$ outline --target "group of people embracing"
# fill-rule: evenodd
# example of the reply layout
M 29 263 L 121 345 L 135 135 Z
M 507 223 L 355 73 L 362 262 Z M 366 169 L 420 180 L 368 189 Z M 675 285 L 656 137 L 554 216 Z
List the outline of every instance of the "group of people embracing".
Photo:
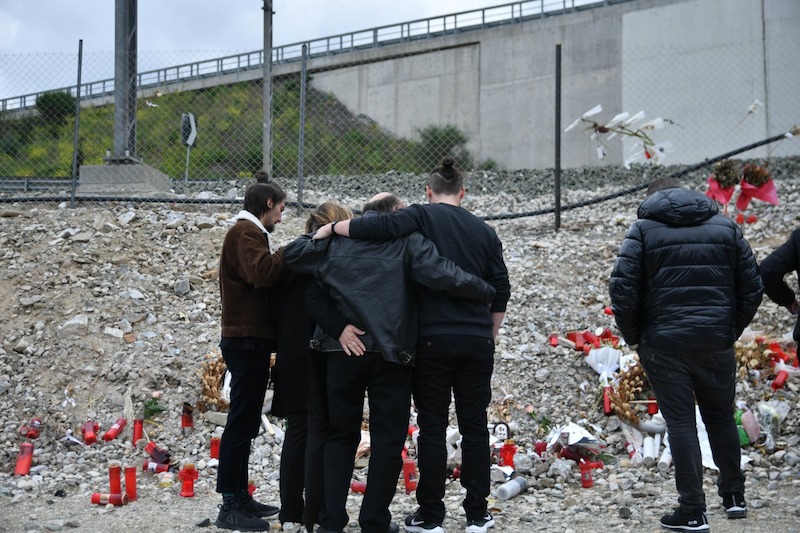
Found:
M 303 528 L 323 533 L 342 532 L 349 522 L 346 505 L 357 447 L 360 441 L 365 396 L 369 407 L 370 454 L 366 488 L 358 519 L 363 533 L 393 533 L 400 529 L 388 510 L 398 484 L 413 395 L 419 429 L 417 456 L 420 474 L 416 493 L 419 510 L 403 520 L 402 527 L 410 533 L 444 533 L 446 464 L 445 440 L 452 396 L 462 438 L 462 484 L 466 490 L 464 505 L 467 533 L 485 533 L 495 522 L 488 509 L 490 453 L 486 411 L 490 401 L 495 341 L 510 295 L 510 285 L 501 243 L 494 229 L 459 205 L 465 194 L 462 174 L 449 157 L 429 173 L 426 189 L 429 204 L 407 206 L 392 193 L 379 193 L 363 206 L 361 218 L 334 202 L 324 202 L 311 213 L 302 236 L 273 253 L 267 237 L 285 210 L 285 194 L 273 181 L 255 183 L 246 190 L 243 208 L 225 237 L 220 260 L 220 288 L 222 303 L 222 355 L 232 376 L 230 410 L 221 443 L 217 490 L 224 497 L 215 525 L 245 531 L 269 530 L 268 517 L 277 514 L 283 531 Z M 273 351 L 276 355 L 272 414 L 288 419 L 280 466 L 280 509 L 254 501 L 247 491 L 247 471 L 251 439 L 257 436 Z

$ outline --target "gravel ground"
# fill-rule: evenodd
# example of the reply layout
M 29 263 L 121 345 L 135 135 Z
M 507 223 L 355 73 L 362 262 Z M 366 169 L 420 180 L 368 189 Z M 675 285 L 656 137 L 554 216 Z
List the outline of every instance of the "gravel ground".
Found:
M 189 531 L 216 517 L 217 495 L 213 493 L 216 470 L 208 455 L 208 439 L 222 428 L 205 417 L 196 417 L 195 431 L 182 436 L 179 425 L 181 403 L 200 400 L 199 365 L 218 352 L 219 308 L 215 271 L 221 243 L 234 207 L 120 203 L 64 209 L 10 203 L 0 206 L 0 339 L 0 531 L 71 530 L 94 532 L 138 530 Z M 629 463 L 617 417 L 603 417 L 596 374 L 584 361 L 582 352 L 548 345 L 548 334 L 613 326 L 613 318 L 601 312 L 608 303 L 607 280 L 624 233 L 633 220 L 642 192 L 563 212 L 558 233 L 552 215 L 491 220 L 503 242 L 513 293 L 497 346 L 490 421 L 510 424 L 517 445 L 527 450 L 551 428 L 574 422 L 607 443 L 608 464 L 594 473 L 594 487 L 583 490 L 575 463 L 550 460 L 539 474 L 529 474 L 529 492 L 505 502 L 492 498 L 490 504 L 497 517 L 496 532 L 543 531 L 585 533 L 610 530 L 627 532 L 658 531 L 658 518 L 676 503 L 673 472 Z M 768 451 L 762 446 L 745 446 L 749 519 L 726 521 L 708 469 L 706 483 L 711 529 L 718 532 L 800 532 L 800 415 L 796 377 L 779 391 L 772 391 L 767 371 L 760 380 L 746 373 L 739 382 L 737 399 L 753 409 L 769 399 L 781 402 L 789 411 L 777 434 L 782 449 Z M 119 509 L 90 505 L 90 494 L 108 490 L 107 462 L 115 459 L 139 466 L 147 455 L 131 444 L 129 427 L 114 441 L 85 447 L 62 442 L 68 428 L 78 435 L 85 420 L 99 420 L 103 432 L 119 417 L 139 413 L 154 389 L 163 391 L 159 402 L 168 409 L 145 426 L 149 437 L 169 449 L 175 461 L 193 461 L 200 471 L 195 498 L 180 498 L 178 485 L 160 487 L 155 476 L 139 471 L 139 500 Z M 478 172 L 470 178 L 464 206 L 480 216 L 523 213 L 551 207 L 553 187 L 547 170 L 518 172 Z M 778 207 L 755 201 L 748 212 L 759 219 L 742 227 L 760 261 L 800 224 L 800 159 L 791 158 L 769 162 L 782 202 Z M 424 202 L 421 176 L 392 173 L 379 176 L 306 178 L 303 200 L 312 203 L 335 198 L 355 209 L 378 190 L 394 191 L 410 202 Z M 649 169 L 594 168 L 565 171 L 562 192 L 565 205 L 639 185 L 655 174 Z M 250 466 L 260 500 L 277 502 L 280 438 L 264 433 L 256 439 Z M 30 477 L 12 476 L 20 443 L 19 426 L 37 415 L 44 421 Z M 766 299 L 751 327 L 772 339 L 781 339 L 791 329 L 793 318 Z M 460 483 L 451 480 L 446 494 L 448 532 L 464 531 Z M 270 240 L 277 247 L 301 233 L 306 214 L 290 208 Z M 397 521 L 416 509 L 413 495 L 405 496 L 401 480 L 391 509 Z M 229 182 L 203 196 L 224 196 L 241 191 L 243 183 Z M 698 171 L 684 178 L 687 185 L 703 190 L 708 171 Z M 348 509 L 354 520 L 362 497 L 351 493 Z M 293 201 L 294 183 L 282 182 Z M 359 531 L 353 521 L 346 531 Z

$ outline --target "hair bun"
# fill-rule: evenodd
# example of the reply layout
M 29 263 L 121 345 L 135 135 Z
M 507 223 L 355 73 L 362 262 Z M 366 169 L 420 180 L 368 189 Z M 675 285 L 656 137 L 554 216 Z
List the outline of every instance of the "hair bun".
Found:
M 443 158 L 442 163 L 441 163 L 444 168 L 451 168 L 455 165 L 455 161 L 452 157 L 446 156 L 448 157 Z

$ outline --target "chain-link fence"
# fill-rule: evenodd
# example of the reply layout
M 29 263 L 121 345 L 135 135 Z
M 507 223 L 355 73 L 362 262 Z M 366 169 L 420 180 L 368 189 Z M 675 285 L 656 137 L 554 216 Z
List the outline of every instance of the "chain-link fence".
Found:
M 282 47 L 273 54 L 273 80 L 265 92 L 261 51 L 207 60 L 195 55 L 146 55 L 139 57 L 134 135 L 129 154 L 116 154 L 114 137 L 119 129 L 114 100 L 114 54 L 91 54 L 80 57 L 82 84 L 78 114 L 75 87 L 37 94 L 44 87 L 64 87 L 70 75 L 77 76 L 79 60 L 76 54 L 0 56 L 0 197 L 5 201 L 43 201 L 104 197 L 154 201 L 229 202 L 263 165 L 265 145 L 271 146 L 273 177 L 298 180 L 297 199 L 301 200 L 305 176 L 353 176 L 397 171 L 421 176 L 447 155 L 454 155 L 462 168 L 488 171 L 520 168 L 501 148 L 505 134 L 536 152 L 527 168 L 552 166 L 553 106 L 530 110 L 531 94 L 556 84 L 552 47 L 527 51 L 518 70 L 540 67 L 534 74 L 513 76 L 498 87 L 486 86 L 487 45 L 458 27 L 489 31 L 542 15 L 524 10 L 536 2 L 524 2 L 461 15 L 460 20 L 443 17 L 367 32 L 373 41 L 364 43 L 358 33 L 308 43 L 306 61 L 299 47 Z M 596 103 L 604 105 L 604 114 L 593 117 L 601 124 L 620 112 L 645 110 L 649 118 L 664 117 L 666 128 L 648 133 L 655 142 L 670 141 L 666 163 L 693 163 L 785 131 L 800 120 L 790 113 L 800 79 L 800 41 L 795 37 L 780 47 L 769 47 L 770 58 L 754 43 L 728 46 L 723 51 L 656 47 L 628 48 L 614 62 L 587 69 L 582 46 L 563 42 L 565 124 Z M 576 131 L 562 135 L 565 167 L 579 154 L 596 152 L 600 139 Z M 602 145 L 608 158 L 596 164 L 622 163 L 637 149 L 636 138 L 621 136 Z M 796 140 L 770 144 L 754 157 L 783 156 L 800 154 Z M 612 77 L 609 90 L 584 83 L 601 75 Z M 271 143 L 264 143 L 264 131 L 271 131 Z M 264 97 L 272 98 L 266 115 Z M 499 131 L 506 122 L 513 133 Z M 613 94 L 612 102 L 595 100 Z

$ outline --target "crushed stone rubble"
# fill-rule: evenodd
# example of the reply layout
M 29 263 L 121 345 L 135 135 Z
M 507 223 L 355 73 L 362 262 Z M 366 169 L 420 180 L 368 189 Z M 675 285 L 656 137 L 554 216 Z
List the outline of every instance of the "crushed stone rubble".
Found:
M 209 456 L 210 439 L 221 434 L 224 415 L 194 411 L 194 430 L 181 431 L 182 404 L 199 402 L 201 364 L 219 357 L 218 253 L 225 233 L 240 205 L 129 203 L 65 206 L 11 202 L 0 204 L 0 462 L 0 531 L 76 530 L 94 532 L 139 528 L 186 532 L 210 524 L 217 514 L 216 461 Z M 609 303 L 607 284 L 617 250 L 644 194 L 639 192 L 561 213 L 561 230 L 555 232 L 553 214 L 490 221 L 503 243 L 513 291 L 497 343 L 490 424 L 505 423 L 517 448 L 517 471 L 528 479 L 528 491 L 505 501 L 493 494 L 489 501 L 500 532 L 658 531 L 658 518 L 676 504 L 673 471 L 630 461 L 619 418 L 604 416 L 598 374 L 584 362 L 584 353 L 565 345 L 550 346 L 549 335 L 614 327 L 613 317 L 602 312 Z M 736 399 L 752 409 L 772 399 L 789 409 L 775 433 L 780 446 L 770 451 L 761 446 L 745 446 L 749 520 L 726 522 L 710 471 L 704 476 L 711 528 L 720 531 L 800 531 L 800 379 L 792 376 L 781 390 L 772 390 L 768 371 L 739 379 Z M 553 206 L 553 186 L 550 171 L 477 171 L 467 179 L 466 208 L 481 216 L 528 212 Z M 758 219 L 742 228 L 760 261 L 800 225 L 800 158 L 785 158 L 769 162 L 781 199 L 778 207 L 754 201 L 748 211 Z M 354 177 L 306 177 L 302 200 L 313 204 L 332 199 L 358 210 L 373 193 L 388 189 L 410 202 L 424 202 L 424 176 L 393 173 Z M 529 453 L 552 429 L 574 423 L 605 443 L 603 469 L 593 469 L 593 487 L 583 488 L 577 462 L 552 456 L 543 461 Z M 562 189 L 564 205 L 642 184 L 655 175 L 652 169 L 607 167 L 565 170 Z M 155 391 L 162 391 L 157 401 L 165 409 L 144 423 L 145 436 L 170 452 L 176 469 L 188 461 L 198 469 L 194 498 L 181 498 L 179 478 L 141 471 L 148 454 L 130 441 L 134 423 Z M 274 432 L 264 431 L 255 439 L 250 464 L 257 499 L 277 504 L 283 421 L 269 416 Z M 137 467 L 137 499 L 124 507 L 91 504 L 91 494 L 109 492 L 109 460 Z M 782 340 L 792 329 L 794 317 L 765 298 L 750 328 L 769 339 Z M 308 212 L 289 207 L 270 239 L 274 249 L 300 235 Z M 464 530 L 463 490 L 453 478 L 447 483 L 445 530 Z M 184 194 L 194 198 L 241 197 L 246 181 L 234 180 Z M 397 522 L 416 510 L 414 494 L 406 495 L 401 476 L 391 510 Z M 29 476 L 13 475 L 21 442 L 29 441 L 35 449 Z M 357 517 L 362 495 L 350 492 L 348 531 L 358 531 Z M 91 420 L 99 422 L 98 442 L 84 446 L 81 427 Z M 43 421 L 37 439 L 26 439 L 19 430 L 36 416 Z M 704 191 L 707 169 L 682 178 L 687 185 Z M 111 441 L 100 438 L 121 417 L 128 425 Z M 494 491 L 507 479 L 507 473 L 493 468 Z M 290 201 L 296 199 L 296 183 L 281 180 Z M 364 480 L 364 462 L 359 460 L 354 476 Z M 649 419 L 645 404 L 637 405 L 643 419 Z

